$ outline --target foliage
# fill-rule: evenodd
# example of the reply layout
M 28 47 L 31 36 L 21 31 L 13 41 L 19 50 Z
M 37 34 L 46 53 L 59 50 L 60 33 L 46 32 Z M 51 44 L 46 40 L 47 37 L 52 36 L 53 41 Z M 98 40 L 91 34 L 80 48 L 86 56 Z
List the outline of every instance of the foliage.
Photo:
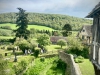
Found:
M 89 47 L 85 46 L 84 47 L 82 51 L 82 56 L 85 58 L 89 58 Z
M 41 57 L 40 60 L 42 62 L 46 61 L 45 60 L 45 57 Z
M 0 53 L 0 75 L 10 75 L 9 72 L 10 71 L 8 65 L 8 61 L 3 59 L 3 57 Z M 7 71 L 8 71 L 8 72 L 7 73 Z
M 17 37 L 21 38 L 22 37 L 26 39 L 28 38 L 30 33 L 28 29 L 27 31 L 28 23 L 28 19 L 27 18 L 28 14 L 25 14 L 25 10 L 21 9 L 23 8 L 18 8 L 19 12 L 18 14 L 17 12 L 17 17 L 18 15 L 16 22 L 18 27 L 19 27 L 16 31 L 15 29 L 16 34 L 16 38 Z
M 62 29 L 62 32 L 63 36 L 67 36 L 71 33 L 69 32 L 72 31 L 72 28 L 70 24 L 65 24 Z
M 81 56 L 85 58 L 88 58 L 89 56 L 89 47 L 85 46 L 83 46 L 80 40 L 73 38 L 69 38 L 68 41 L 69 39 L 68 43 L 69 47 L 67 51 L 67 53 L 76 54 L 77 56 Z
M 16 75 L 18 75 L 22 72 L 24 71 L 22 70 L 25 70 L 28 64 L 27 63 L 25 60 L 21 60 L 18 64 L 13 66 L 13 69 Z
M 53 57 L 51 58 L 45 58 L 45 61 L 43 62 L 40 61 L 41 58 L 38 58 L 34 60 L 34 66 L 33 66 L 30 68 L 28 70 L 24 75 L 48 75 L 43 73 L 45 69 L 46 71 L 45 70 L 46 73 L 49 69 L 48 66 L 52 64 L 55 59 L 59 59 L 57 57 Z M 52 75 L 52 74 L 51 73 L 51 75 Z
M 11 27 L 12 26 L 1 26 L 0 29 L 3 29 L 12 30 Z
M 35 49 L 37 50 L 34 50 L 34 56 L 37 58 L 39 54 L 40 50 L 39 49 Z
M 30 48 L 32 51 L 33 53 L 38 44 L 35 40 L 30 39 L 26 40 L 30 43 Z
M 50 39 L 49 35 L 45 34 L 41 34 L 37 39 L 37 41 L 41 46 L 45 46 L 50 44 L 51 42 L 50 43 Z
M 70 24 L 71 25 L 73 30 L 78 30 L 85 24 L 92 24 L 92 20 L 81 18 L 79 18 L 71 16 L 66 15 L 52 14 L 47 14 L 33 13 L 28 13 L 28 17 L 27 17 L 29 21 L 29 24 L 33 24 L 38 25 L 50 27 L 54 29 L 61 30 L 64 25 L 66 24 Z M 16 14 L 14 13 L 4 13 L 0 14 L 1 19 L 0 17 L 0 23 L 15 23 L 16 21 Z M 6 15 L 6 19 L 5 17 Z
M 9 45 L 7 48 L 7 50 L 13 50 L 14 48 L 14 46 L 13 45 Z
M 65 75 L 66 65 L 67 64 L 60 59 L 55 59 L 57 60 L 54 60 L 52 65 L 50 69 L 50 70 L 47 71 L 46 75 Z
M 23 52 L 24 53 L 25 53 L 25 49 L 28 49 L 26 50 L 30 49 L 30 44 L 27 40 L 20 38 L 19 37 L 19 41 L 18 39 L 14 44 L 18 46 L 19 46 L 19 47 Z
M 62 46 L 66 46 L 66 40 L 62 39 L 59 39 L 57 42 L 57 44 L 61 46 L 62 49 Z
M 76 38 L 70 37 L 68 37 L 68 44 L 69 48 L 73 48 L 74 50 L 74 48 L 78 48 L 80 51 L 83 47 L 80 40 Z
M 0 29 L 0 36 L 13 36 L 15 34 L 11 32 L 13 31 L 12 30 Z
M 81 63 L 84 62 L 84 57 L 80 56 L 77 57 L 73 60 L 77 63 Z
M 24 53 L 25 53 L 25 49 L 28 50 L 28 49 L 32 50 L 33 53 L 35 49 L 36 46 L 37 48 L 37 42 L 31 39 L 26 40 L 22 38 L 17 37 L 15 43 L 14 41 L 14 45 L 19 46 L 19 47 L 23 52 Z

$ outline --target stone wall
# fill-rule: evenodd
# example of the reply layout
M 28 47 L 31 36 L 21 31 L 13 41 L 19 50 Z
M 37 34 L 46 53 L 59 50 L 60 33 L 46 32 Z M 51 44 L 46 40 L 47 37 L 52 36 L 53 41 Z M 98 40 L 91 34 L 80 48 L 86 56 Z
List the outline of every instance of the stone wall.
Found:
M 61 52 L 60 50 L 59 54 L 59 58 L 62 59 L 66 64 L 67 62 L 67 66 L 65 75 L 82 75 L 80 71 L 79 66 L 74 62 L 73 55 L 68 54 L 64 52 Z

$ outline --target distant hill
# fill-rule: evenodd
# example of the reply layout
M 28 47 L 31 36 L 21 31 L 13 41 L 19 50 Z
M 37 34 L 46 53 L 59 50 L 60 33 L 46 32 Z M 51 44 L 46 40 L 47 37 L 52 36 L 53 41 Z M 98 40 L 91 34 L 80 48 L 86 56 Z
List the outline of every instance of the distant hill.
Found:
M 83 25 L 87 24 L 89 24 L 87 25 L 92 24 L 92 20 L 81 18 L 70 16 L 66 15 L 54 14 L 47 14 L 33 13 L 28 13 L 28 17 L 29 23 L 30 24 L 40 25 L 50 27 L 57 30 L 61 30 L 64 25 L 69 23 L 72 27 L 73 30 L 79 30 Z M 16 13 L 4 13 L 0 14 L 0 23 L 15 23 L 16 21 Z

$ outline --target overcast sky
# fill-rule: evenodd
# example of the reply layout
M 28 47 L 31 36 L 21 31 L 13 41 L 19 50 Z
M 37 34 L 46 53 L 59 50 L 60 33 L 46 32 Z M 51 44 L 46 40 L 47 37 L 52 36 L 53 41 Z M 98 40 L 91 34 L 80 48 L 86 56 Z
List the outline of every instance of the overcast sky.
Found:
M 13 12 L 18 12 L 18 8 L 17 10 L 16 8 L 20 7 L 24 9 L 25 10 L 27 11 L 25 12 L 29 12 L 44 13 L 57 14 L 61 14 L 73 16 L 84 18 L 95 6 L 100 0 L 0 0 L 0 13 Z

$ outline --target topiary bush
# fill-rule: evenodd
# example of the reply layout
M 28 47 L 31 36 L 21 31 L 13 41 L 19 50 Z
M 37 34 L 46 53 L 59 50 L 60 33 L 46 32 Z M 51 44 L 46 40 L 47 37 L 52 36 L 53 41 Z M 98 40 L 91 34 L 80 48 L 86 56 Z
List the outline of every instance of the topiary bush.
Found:
M 34 51 L 34 56 L 37 58 L 39 54 L 40 50 L 41 49 L 38 49 Z

